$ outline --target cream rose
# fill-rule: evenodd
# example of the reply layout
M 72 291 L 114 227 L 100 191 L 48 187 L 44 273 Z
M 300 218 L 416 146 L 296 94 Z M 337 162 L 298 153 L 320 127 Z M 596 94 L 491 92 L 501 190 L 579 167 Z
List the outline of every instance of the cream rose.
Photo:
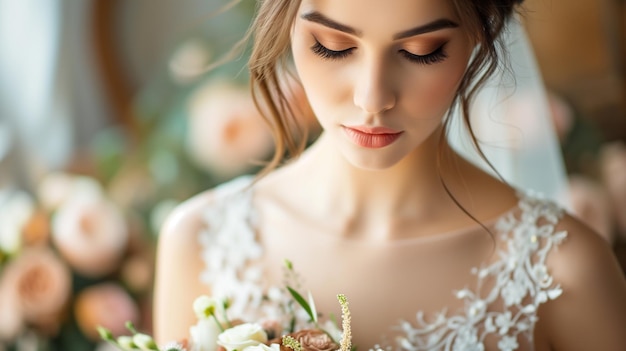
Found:
M 241 351 L 247 347 L 258 345 L 262 343 L 266 343 L 268 340 L 266 332 L 263 329 L 261 325 L 253 323 L 246 323 L 227 329 L 218 336 L 218 344 L 224 347 L 228 351 L 235 351 L 233 350 Z
M 90 277 L 99 277 L 109 273 L 118 267 L 129 240 L 129 231 L 123 214 L 114 204 L 104 198 L 76 198 L 63 204 L 54 217 L 52 225 L 52 240 L 66 260 L 77 272 Z
M 217 343 L 218 336 L 221 331 L 215 321 L 211 319 L 202 319 L 197 322 L 198 323 L 190 328 L 191 343 L 192 347 L 191 351 L 216 351 L 218 346 Z

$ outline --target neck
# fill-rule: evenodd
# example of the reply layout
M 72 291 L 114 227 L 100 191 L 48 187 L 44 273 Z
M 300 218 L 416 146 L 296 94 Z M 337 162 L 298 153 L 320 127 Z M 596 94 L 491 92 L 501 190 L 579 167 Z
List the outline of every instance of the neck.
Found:
M 318 203 L 326 205 L 332 204 L 332 213 L 344 218 L 387 218 L 410 217 L 415 219 L 421 217 L 427 218 L 434 212 L 454 205 L 442 184 L 440 174 L 457 174 L 458 170 L 440 169 L 438 162 L 439 153 L 456 156 L 446 142 L 439 145 L 439 134 L 435 133 L 421 146 L 397 164 L 382 170 L 368 170 L 358 168 L 347 162 L 344 157 L 337 152 L 331 141 L 322 136 L 298 162 L 305 167 L 301 169 L 308 176 L 317 180 L 311 191 Z M 455 177 L 445 176 L 446 184 Z

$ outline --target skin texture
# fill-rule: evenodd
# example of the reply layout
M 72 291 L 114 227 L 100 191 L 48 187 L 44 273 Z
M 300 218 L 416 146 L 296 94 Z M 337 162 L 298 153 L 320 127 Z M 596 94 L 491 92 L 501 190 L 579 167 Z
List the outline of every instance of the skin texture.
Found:
M 262 263 L 267 273 L 267 282 L 281 283 L 280 264 L 285 257 L 291 259 L 312 290 L 319 310 L 339 314 L 335 296 L 339 291 L 350 297 L 355 344 L 368 348 L 377 341 L 377 332 L 397 322 L 398 318 L 412 319 L 418 309 L 432 314 L 447 306 L 452 310 L 458 306 L 450 292 L 472 284 L 469 268 L 494 259 L 493 249 L 502 243 L 491 237 L 450 198 L 442 184 L 442 179 L 457 201 L 481 223 L 487 224 L 516 205 L 516 191 L 457 156 L 446 144 L 440 144 L 441 122 L 454 96 L 474 46 L 449 3 L 438 0 L 363 0 L 321 1 L 305 0 L 301 5 L 292 30 L 292 51 L 296 71 L 302 82 L 312 108 L 325 131 L 312 147 L 296 160 L 262 178 L 255 186 L 254 207 L 260 220 L 257 233 L 266 253 Z M 558 227 L 569 232 L 568 238 L 548 259 L 548 268 L 565 292 L 562 297 L 541 307 L 535 333 L 535 350 L 626 350 L 626 339 L 621 331 L 626 324 L 626 284 L 609 248 L 597 234 L 567 215 Z M 164 227 L 159 243 L 155 292 L 155 335 L 160 342 L 188 337 L 188 327 L 196 322 L 190 307 L 195 296 L 210 293 L 210 287 L 203 286 L 198 278 L 203 269 L 197 237 L 204 225 L 201 214 L 213 201 L 210 190 L 188 201 L 176 210 Z M 382 148 L 361 147 L 344 131 L 346 126 L 386 127 L 402 133 L 394 143 Z M 459 25 L 397 40 L 394 35 L 442 19 Z M 407 58 L 406 52 L 416 55 L 445 53 L 420 63 Z M 315 42 L 330 50 L 350 53 L 333 60 Z M 338 29 L 326 19 L 354 29 L 352 35 Z M 493 340 L 486 340 L 487 351 L 497 349 Z M 529 350 L 531 345 L 521 343 L 521 350 Z M 448 155 L 438 163 L 438 154 Z

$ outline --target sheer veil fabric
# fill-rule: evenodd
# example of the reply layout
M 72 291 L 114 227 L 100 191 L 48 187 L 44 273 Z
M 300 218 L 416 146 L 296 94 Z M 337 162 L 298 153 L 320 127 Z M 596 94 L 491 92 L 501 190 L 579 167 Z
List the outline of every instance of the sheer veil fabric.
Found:
M 504 48 L 508 51 L 501 56 L 510 65 L 504 65 L 485 85 L 477 95 L 471 110 L 471 122 L 482 150 L 499 174 L 510 184 L 519 189 L 536 191 L 567 209 L 571 209 L 567 192 L 567 179 L 560 147 L 552 120 L 547 93 L 530 43 L 520 20 L 516 18 L 511 20 L 504 36 Z M 472 144 L 458 111 L 455 111 L 450 127 L 448 138 L 452 147 L 469 160 L 493 174 L 493 170 L 482 160 Z

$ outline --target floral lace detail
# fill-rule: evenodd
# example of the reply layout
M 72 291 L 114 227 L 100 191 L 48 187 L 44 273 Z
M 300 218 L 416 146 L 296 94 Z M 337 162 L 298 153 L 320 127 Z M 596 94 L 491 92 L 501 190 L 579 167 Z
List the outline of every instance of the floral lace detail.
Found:
M 399 325 L 402 335 L 393 349 L 412 351 L 483 351 L 485 339 L 489 336 L 495 336 L 499 351 L 513 351 L 519 348 L 520 337 L 524 337 L 532 344 L 534 326 L 537 321 L 537 310 L 540 305 L 561 295 L 562 290 L 549 273 L 545 264 L 548 253 L 566 238 L 567 232 L 554 230 L 563 213 L 557 205 L 536 195 L 519 194 L 518 211 L 510 212 L 498 220 L 495 227 L 496 232 L 504 246 L 496 252 L 499 259 L 489 265 L 472 269 L 471 273 L 477 277 L 477 285 L 474 291 L 466 288 L 455 292 L 456 298 L 463 301 L 464 307 L 459 314 L 448 316 L 446 309 L 437 314 L 433 320 L 427 322 L 423 312 L 418 312 L 414 323 L 404 322 Z M 207 266 L 200 279 L 211 287 L 213 296 L 230 298 L 232 304 L 230 308 L 233 317 L 251 320 L 269 319 L 280 320 L 285 313 L 287 299 L 283 289 L 263 286 L 262 281 L 263 273 L 260 265 L 253 264 L 263 256 L 263 249 L 256 237 L 256 219 L 252 202 L 251 177 L 242 177 L 214 189 L 215 202 L 205 212 L 206 229 L 200 235 L 200 242 L 203 247 L 202 258 Z M 504 307 L 499 311 L 489 310 L 498 301 Z M 487 281 L 493 282 L 493 287 L 487 288 Z M 297 320 L 304 320 L 306 316 L 299 316 Z
M 417 315 L 416 325 L 405 321 L 399 326 L 404 335 L 399 341 L 399 347 L 404 350 L 417 351 L 436 351 L 485 350 L 484 341 L 487 336 L 496 336 L 499 351 L 508 351 L 517 350 L 519 346 L 519 337 L 523 336 L 532 343 L 534 326 L 537 321 L 537 310 L 540 305 L 561 295 L 562 291 L 559 285 L 555 284 L 544 263 L 550 250 L 561 243 L 568 236 L 565 231 L 555 231 L 555 227 L 562 215 L 562 210 L 553 203 L 537 196 L 520 194 L 519 208 L 522 212 L 517 216 L 511 212 L 499 219 L 495 228 L 501 240 L 506 244 L 506 248 L 496 251 L 500 259 L 488 266 L 472 269 L 472 274 L 477 276 L 477 287 L 475 291 L 464 289 L 456 292 L 456 298 L 464 302 L 464 310 L 457 315 L 448 317 L 445 310 L 437 315 L 432 322 L 427 322 L 420 311 Z M 503 311 L 489 311 L 488 307 L 498 300 L 502 301 Z M 494 286 L 483 293 L 485 283 L 489 279 L 494 282 Z
M 243 176 L 213 189 L 214 203 L 204 211 L 204 220 L 208 227 L 198 237 L 203 248 L 202 257 L 205 263 L 205 269 L 200 278 L 202 282 L 210 286 L 212 296 L 227 298 L 232 302 L 229 311 L 231 318 L 240 318 L 250 320 L 259 320 L 263 317 L 270 319 L 279 320 L 284 314 L 285 295 L 280 288 L 267 287 L 262 284 L 263 273 L 260 266 L 252 264 L 262 257 L 263 249 L 255 236 L 256 218 L 252 209 L 252 190 L 249 186 L 252 180 L 250 176 Z

